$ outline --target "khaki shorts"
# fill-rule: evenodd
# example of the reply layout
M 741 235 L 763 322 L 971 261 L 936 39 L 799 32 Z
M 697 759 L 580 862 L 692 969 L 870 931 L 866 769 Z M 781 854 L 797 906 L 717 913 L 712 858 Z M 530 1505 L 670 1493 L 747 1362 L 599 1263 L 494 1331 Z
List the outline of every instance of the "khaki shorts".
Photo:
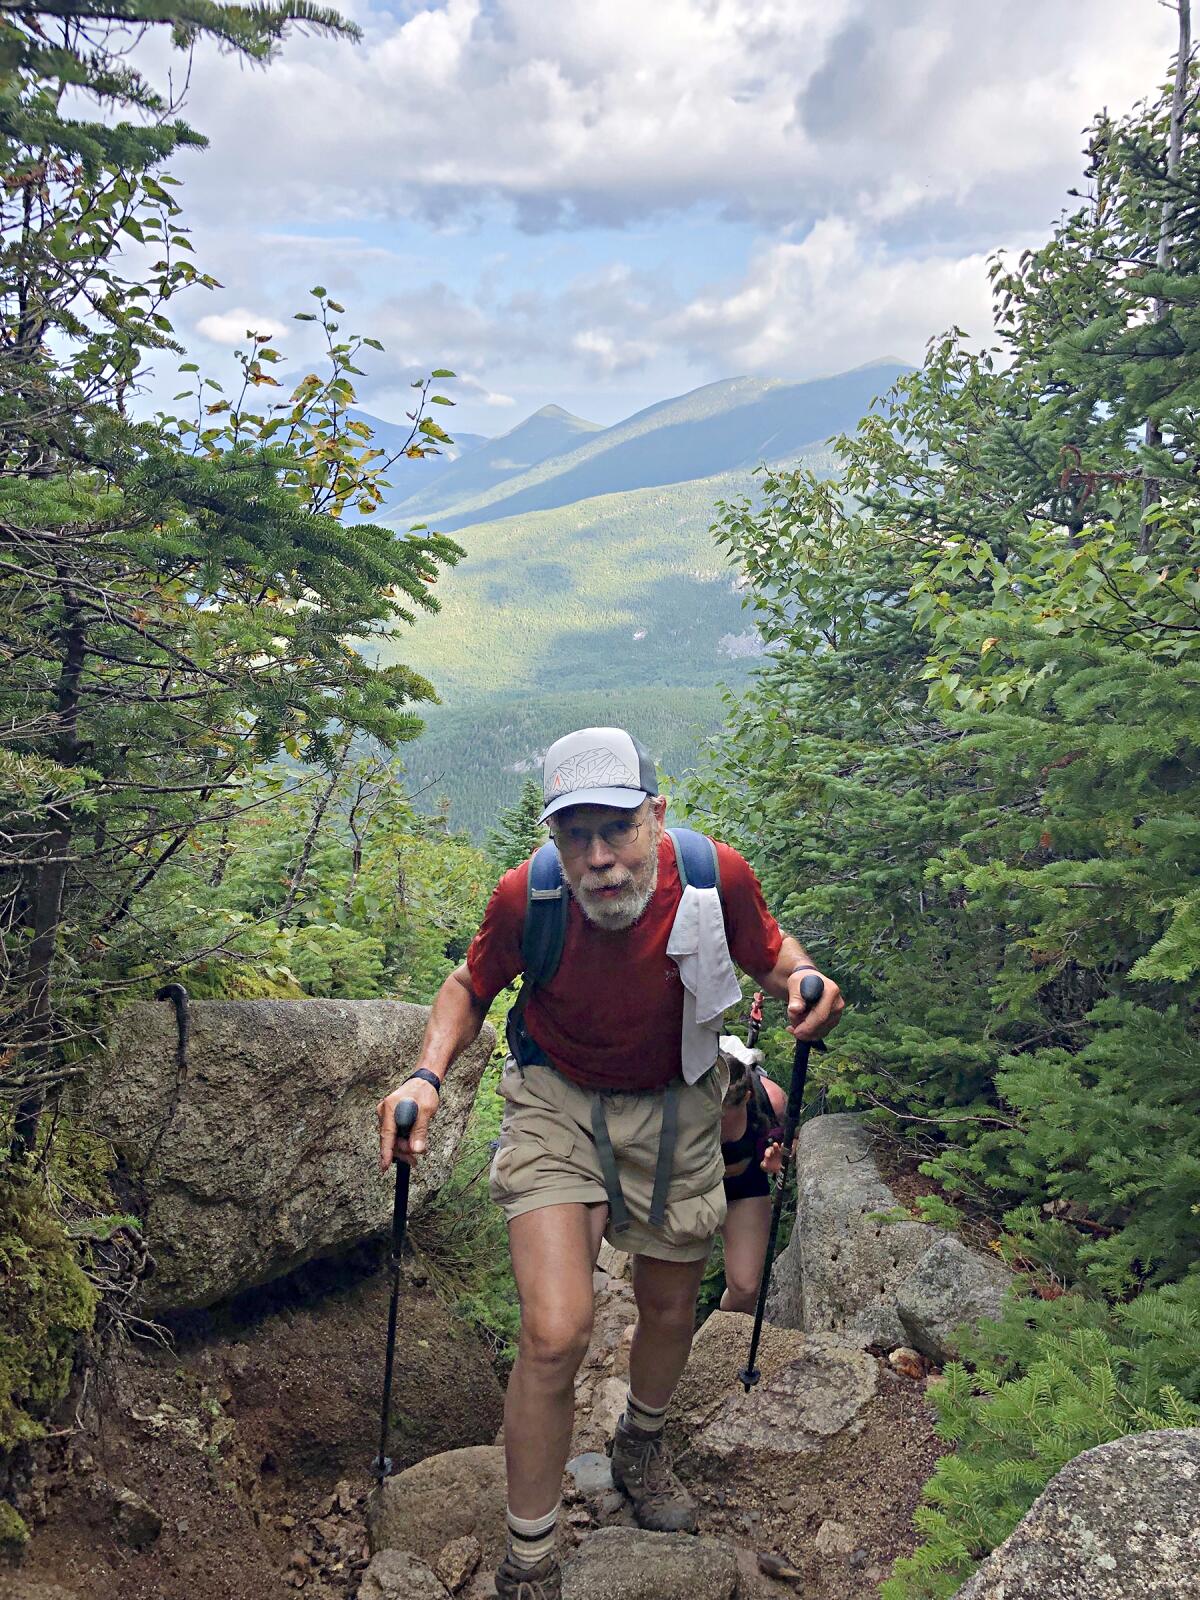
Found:
M 661 1128 L 663 1096 L 659 1093 L 602 1092 L 601 1099 L 629 1216 L 628 1228 L 614 1232 L 610 1216 L 604 1235 L 614 1247 L 630 1254 L 683 1262 L 704 1260 L 725 1217 L 724 1166 L 720 1149 L 721 1107 L 729 1076 L 721 1060 L 696 1085 L 680 1087 L 678 1104 L 678 1132 L 663 1224 L 655 1228 L 648 1223 Z M 490 1194 L 509 1219 L 548 1205 L 608 1202 L 592 1128 L 593 1091 L 583 1090 L 547 1066 L 531 1064 L 522 1071 L 509 1057 L 499 1086 L 505 1105 L 500 1142 L 490 1169 Z

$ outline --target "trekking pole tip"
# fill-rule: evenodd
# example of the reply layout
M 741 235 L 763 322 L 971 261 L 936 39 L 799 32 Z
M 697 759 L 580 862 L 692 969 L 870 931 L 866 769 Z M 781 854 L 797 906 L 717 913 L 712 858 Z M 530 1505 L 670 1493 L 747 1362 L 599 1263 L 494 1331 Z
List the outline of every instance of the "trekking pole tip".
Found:
M 740 1370 L 739 1377 L 744 1386 L 745 1392 L 748 1394 L 753 1386 L 759 1382 L 761 1375 L 760 1369 L 747 1367 Z
M 391 1458 L 387 1456 L 377 1456 L 372 1463 L 372 1475 L 381 1483 L 385 1481 L 387 1477 L 391 1475 L 393 1468 L 393 1463 Z

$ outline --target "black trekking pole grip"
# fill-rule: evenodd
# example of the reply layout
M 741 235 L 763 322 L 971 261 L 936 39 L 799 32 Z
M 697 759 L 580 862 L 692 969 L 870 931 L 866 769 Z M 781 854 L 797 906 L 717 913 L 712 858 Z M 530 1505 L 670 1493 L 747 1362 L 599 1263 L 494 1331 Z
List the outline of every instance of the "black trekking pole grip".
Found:
M 791 1078 L 784 1122 L 780 1169 L 776 1177 L 770 1229 L 763 1265 L 747 1364 L 738 1374 L 747 1394 L 761 1377 L 756 1361 L 766 1304 L 769 1293 L 774 1255 L 791 1161 L 791 1153 L 803 1107 L 803 1097 L 812 1042 L 796 1040 Z M 824 981 L 817 973 L 810 973 L 801 982 L 801 997 L 809 1007 L 818 1002 L 824 993 Z M 817 1048 L 824 1049 L 823 1044 L 817 1040 Z
M 391 1257 L 394 1265 L 398 1265 L 405 1235 L 410 1174 L 410 1164 L 394 1157 L 393 1164 L 396 1170 L 396 1183 L 393 1218 Z M 394 1120 L 396 1132 L 399 1137 L 405 1137 L 410 1133 L 419 1116 L 419 1108 L 416 1102 L 402 1099 L 395 1107 Z
M 389 1259 L 392 1281 L 387 1338 L 379 1452 L 373 1466 L 373 1472 L 380 1483 L 390 1474 L 392 1465 L 387 1450 L 402 1253 L 406 1230 L 410 1175 L 410 1164 L 395 1158 L 393 1164 L 396 1172 L 391 1241 Z M 418 1119 L 419 1108 L 413 1100 L 402 1100 L 395 1106 L 394 1121 L 397 1135 L 403 1137 L 411 1131 Z

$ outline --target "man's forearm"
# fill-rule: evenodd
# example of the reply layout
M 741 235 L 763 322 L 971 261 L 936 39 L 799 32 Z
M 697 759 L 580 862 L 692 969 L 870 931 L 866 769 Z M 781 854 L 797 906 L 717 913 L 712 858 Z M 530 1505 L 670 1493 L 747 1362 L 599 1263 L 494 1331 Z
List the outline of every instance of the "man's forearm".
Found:
M 785 935 L 776 963 L 772 971 L 757 980 L 765 992 L 777 999 L 789 998 L 788 979 L 797 966 L 817 966 L 795 937 Z
M 464 966 L 454 970 L 443 984 L 433 1002 L 417 1066 L 433 1071 L 440 1078 L 444 1078 L 451 1064 L 478 1036 L 488 1009 L 476 997 L 471 987 L 467 970 Z

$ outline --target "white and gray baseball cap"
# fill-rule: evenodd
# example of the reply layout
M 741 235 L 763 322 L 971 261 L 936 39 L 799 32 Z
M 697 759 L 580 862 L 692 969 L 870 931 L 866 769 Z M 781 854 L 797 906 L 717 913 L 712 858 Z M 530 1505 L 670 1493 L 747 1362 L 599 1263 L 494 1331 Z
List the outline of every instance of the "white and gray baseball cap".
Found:
M 572 732 L 555 741 L 545 754 L 543 774 L 544 809 L 539 820 L 543 821 L 566 807 L 580 805 L 603 805 L 632 809 L 659 792 L 654 762 L 644 747 L 624 729 L 597 726 Z

